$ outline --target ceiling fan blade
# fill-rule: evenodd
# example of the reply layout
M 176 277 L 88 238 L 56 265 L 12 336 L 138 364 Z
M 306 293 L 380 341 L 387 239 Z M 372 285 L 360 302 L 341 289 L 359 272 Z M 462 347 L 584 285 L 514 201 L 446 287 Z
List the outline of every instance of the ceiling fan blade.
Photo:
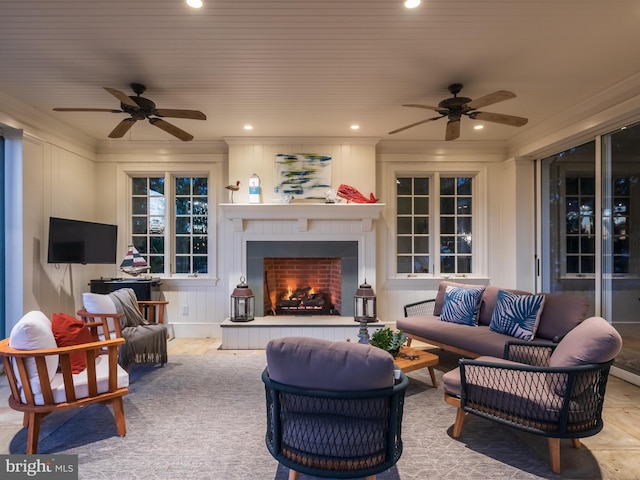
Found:
M 510 99 L 517 97 L 514 93 L 503 90 L 498 91 L 476 99 L 466 104 L 466 106 L 472 109 L 477 109 L 489 105 L 504 101 Z
M 443 118 L 444 114 L 440 116 L 431 118 L 411 124 L 389 132 L 389 134 L 394 134 L 405 130 L 425 123 Z
M 519 127 L 527 124 L 528 120 L 527 118 L 509 115 L 495 113 L 483 112 L 472 112 L 467 115 L 471 118 L 479 120 L 486 121 L 503 124 L 516 127 Z
M 134 107 L 138 108 L 140 106 L 136 102 L 123 92 L 116 89 L 111 88 L 107 87 L 103 87 L 104 89 L 118 99 L 122 103 Z
M 137 120 L 133 118 L 128 118 L 121 121 L 108 136 L 110 138 L 122 138 L 129 130 L 132 126 Z
M 173 125 L 170 123 L 158 118 L 150 118 L 149 121 L 151 124 L 163 130 L 179 139 L 183 141 L 191 141 L 194 137 L 190 134 Z
M 408 107 L 419 108 L 425 109 L 438 111 L 443 110 L 442 108 L 438 107 L 431 106 L 418 104 L 403 104 L 402 106 Z
M 53 108 L 54 111 L 69 112 L 103 112 L 118 113 L 122 113 L 122 110 L 109 109 L 89 108 Z
M 200 111 L 192 110 L 168 109 L 156 109 L 154 113 L 158 116 L 163 117 L 181 118 L 188 119 L 206 120 L 206 115 Z
M 460 120 L 451 120 L 447 122 L 445 141 L 451 141 L 457 139 L 460 135 Z

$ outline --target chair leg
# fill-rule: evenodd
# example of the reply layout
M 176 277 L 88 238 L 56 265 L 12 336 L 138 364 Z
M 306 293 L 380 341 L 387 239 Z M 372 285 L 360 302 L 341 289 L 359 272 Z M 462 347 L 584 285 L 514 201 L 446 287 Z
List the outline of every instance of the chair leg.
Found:
M 365 480 L 376 480 L 376 475 L 373 475 L 365 477 Z
M 432 382 L 432 384 L 434 388 L 438 388 L 437 380 L 436 379 L 435 372 L 433 367 L 428 367 L 428 368 Z
M 36 454 L 37 452 L 38 441 L 40 426 L 41 419 L 43 415 L 39 413 L 28 413 L 28 433 L 26 454 Z
M 126 423 L 123 405 L 122 397 L 114 398 L 111 404 L 113 409 L 114 417 L 116 424 L 117 431 L 119 436 L 126 436 Z
M 300 476 L 300 472 L 298 472 L 292 469 L 290 469 L 289 472 L 288 480 L 299 480 Z
M 548 438 L 548 444 L 550 460 L 551 469 L 555 474 L 560 474 L 561 470 L 560 463 L 560 438 Z
M 577 449 L 581 448 L 581 442 L 579 438 L 575 438 L 573 439 L 572 440 L 573 446 Z
M 463 426 L 464 421 L 466 414 L 462 408 L 458 408 L 456 412 L 456 416 L 455 423 L 453 429 L 453 436 L 454 438 L 458 438 L 460 436 Z

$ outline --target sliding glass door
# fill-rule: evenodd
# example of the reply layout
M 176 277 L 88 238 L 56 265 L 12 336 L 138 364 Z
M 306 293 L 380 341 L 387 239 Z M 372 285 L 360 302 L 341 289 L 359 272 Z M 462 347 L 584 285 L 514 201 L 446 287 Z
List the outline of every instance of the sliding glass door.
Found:
M 541 288 L 543 292 L 585 295 L 591 299 L 591 316 L 595 312 L 596 298 L 595 292 L 596 266 L 596 236 L 597 232 L 596 211 L 595 141 L 559 153 L 542 160 L 541 183 L 541 215 L 542 237 L 540 258 Z
M 597 137 L 595 140 L 540 160 L 540 249 L 540 287 L 542 291 L 588 296 L 591 301 L 590 315 L 599 315 L 610 321 L 623 336 L 623 350 L 616 360 L 615 366 L 636 378 L 640 378 L 640 125 L 634 125 Z
M 603 136 L 602 191 L 603 232 L 602 237 L 602 316 L 611 320 L 613 324 L 623 337 L 623 350 L 616 360 L 616 366 L 636 376 L 640 376 L 640 187 L 640 125 L 634 125 Z

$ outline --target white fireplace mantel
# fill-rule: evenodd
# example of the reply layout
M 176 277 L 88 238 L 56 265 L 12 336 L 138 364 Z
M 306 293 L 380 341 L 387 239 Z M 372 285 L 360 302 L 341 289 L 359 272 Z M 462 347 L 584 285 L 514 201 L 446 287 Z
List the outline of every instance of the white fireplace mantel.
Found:
M 321 203 L 277 204 L 263 203 L 259 204 L 220 204 L 224 217 L 232 221 L 234 232 L 244 232 L 246 220 L 297 220 L 298 232 L 307 232 L 309 220 L 361 220 L 362 232 L 371 232 L 373 221 L 378 219 L 385 204 L 376 203 L 370 204 L 329 204 Z

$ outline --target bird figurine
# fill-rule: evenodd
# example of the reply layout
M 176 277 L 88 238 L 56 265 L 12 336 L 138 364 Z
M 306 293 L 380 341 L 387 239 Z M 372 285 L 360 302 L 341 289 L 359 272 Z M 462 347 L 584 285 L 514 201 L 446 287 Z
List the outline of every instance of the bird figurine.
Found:
M 239 190 L 241 182 L 238 179 L 235 183 L 235 185 L 233 184 L 227 185 L 225 188 L 231 192 L 230 199 L 231 197 L 231 203 L 234 203 L 233 198 L 233 194 L 234 192 Z

